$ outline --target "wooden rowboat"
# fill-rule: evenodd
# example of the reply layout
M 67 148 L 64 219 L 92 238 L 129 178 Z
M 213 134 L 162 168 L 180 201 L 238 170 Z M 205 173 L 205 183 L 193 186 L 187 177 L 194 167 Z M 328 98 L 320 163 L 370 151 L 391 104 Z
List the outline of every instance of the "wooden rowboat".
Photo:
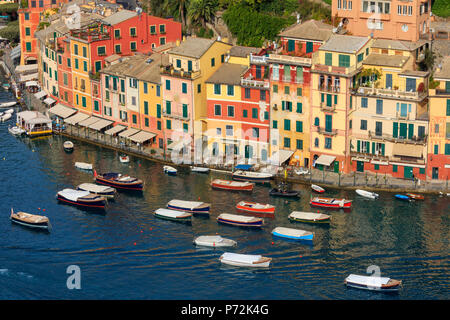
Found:
M 156 210 L 155 209 L 154 214 L 155 216 L 162 219 L 180 222 L 189 223 L 191 222 L 192 213 L 184 212 L 162 208 L 160 208 Z
M 223 213 L 224 214 L 220 214 L 217 218 L 217 221 L 220 223 L 244 227 L 262 227 L 264 220 L 261 218 L 238 215 Z
M 204 236 L 200 236 L 194 239 L 194 244 L 198 245 L 198 246 L 219 247 L 232 247 L 237 245 L 237 242 L 233 240 L 229 239 L 223 238 L 219 235 L 208 235 Z
M 290 228 L 281 227 L 277 227 L 272 230 L 272 234 L 275 236 L 288 239 L 291 240 L 313 240 L 314 235 L 313 233 L 308 231 Z
M 293 211 L 288 217 L 291 221 L 303 222 L 308 223 L 330 223 L 331 217 L 332 216 L 320 213 L 308 212 Z
M 114 197 L 116 193 L 117 192 L 115 188 L 110 187 L 102 185 L 99 185 L 91 183 L 83 183 L 79 185 L 78 184 L 77 189 L 80 190 L 87 191 L 94 194 L 109 198 L 114 198 Z
M 419 194 L 409 193 L 407 193 L 406 196 L 407 196 L 411 199 L 416 200 L 424 200 L 424 196 Z
M 310 205 L 312 206 L 328 208 L 335 209 L 339 209 L 341 208 L 346 209 L 351 208 L 352 202 L 352 200 L 348 200 L 343 198 L 338 199 L 334 198 L 318 197 L 314 197 L 314 198 L 310 200 Z
M 253 213 L 268 214 L 274 214 L 275 208 L 276 207 L 270 204 L 264 204 L 253 202 L 245 201 L 241 201 L 236 205 L 236 209 L 241 211 Z
M 51 226 L 48 217 L 39 215 L 35 215 L 23 212 L 20 211 L 15 213 L 11 207 L 11 211 L 10 220 L 15 223 L 32 228 L 47 229 Z
M 94 170 L 94 177 L 96 182 L 100 184 L 107 185 L 117 189 L 124 190 L 143 191 L 144 182 L 141 180 L 131 176 L 113 172 L 101 174 L 97 174 L 96 170 Z
M 244 267 L 261 268 L 265 268 L 269 267 L 271 262 L 272 258 L 264 257 L 260 255 L 249 255 L 232 253 L 226 252 L 218 259 L 223 263 L 228 265 Z
M 88 191 L 69 189 L 68 188 L 62 190 L 57 193 L 57 199 L 62 202 L 83 207 L 93 208 L 104 209 L 106 205 L 106 200 L 104 197 L 94 194 L 93 194 Z
M 253 190 L 254 184 L 249 182 L 229 181 L 231 180 L 229 180 L 216 179 L 211 182 L 211 187 L 214 188 L 223 190 L 240 191 L 249 191 L 251 192 Z
M 324 193 L 325 191 L 325 189 L 317 185 L 313 184 L 311 184 L 311 186 L 312 190 L 318 193 Z
M 388 278 L 384 277 L 364 276 L 351 274 L 343 281 L 347 286 L 360 289 L 389 292 L 394 291 L 398 291 L 402 285 L 402 281 Z

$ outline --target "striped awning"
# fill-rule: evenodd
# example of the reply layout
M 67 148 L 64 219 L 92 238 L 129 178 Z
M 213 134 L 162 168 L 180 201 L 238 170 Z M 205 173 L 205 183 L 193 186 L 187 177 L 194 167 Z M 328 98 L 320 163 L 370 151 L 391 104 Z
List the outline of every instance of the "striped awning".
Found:
M 48 105 L 52 104 L 53 103 L 57 101 L 50 97 L 46 97 L 48 98 L 44 99 L 44 103 Z
M 48 94 L 44 91 L 42 90 L 34 94 L 35 97 L 39 99 L 46 96 Z
M 286 150 L 280 149 L 272 154 L 272 155 L 268 160 L 269 163 L 276 165 L 280 165 L 287 161 L 293 154 L 295 152 L 291 150 Z
M 26 81 L 38 79 L 38 73 L 31 73 L 33 74 L 20 75 L 19 82 L 26 82 Z
M 330 166 L 331 164 L 336 158 L 335 156 L 326 155 L 322 155 L 315 161 L 315 165 L 319 165 Z
M 128 127 L 126 127 L 122 125 L 117 125 L 105 131 L 105 134 L 109 135 L 113 135 L 122 131 L 126 129 Z
M 48 110 L 50 114 L 51 113 L 53 113 L 55 115 L 64 119 L 76 113 L 78 111 L 71 108 L 65 106 L 60 103 L 57 104 Z
M 39 86 L 38 82 L 34 80 L 30 80 L 32 81 L 27 81 L 25 84 L 26 87 L 35 86 Z
M 139 130 L 134 128 L 130 128 L 126 130 L 121 132 L 120 134 L 119 132 L 119 136 L 122 137 L 126 138 L 131 136 L 132 135 L 133 135 L 140 131 Z
M 88 126 L 90 127 L 88 128 L 99 131 L 112 124 L 114 122 L 109 120 L 103 119 L 100 120 Z
M 79 112 L 79 113 L 76 114 L 68 118 L 64 119 L 64 122 L 69 124 L 74 125 L 90 117 L 90 116 L 84 113 Z
M 100 119 L 102 118 L 92 116 L 84 120 L 79 122 L 78 125 L 86 127 L 88 127 L 93 124 L 103 119 Z
M 19 45 L 15 47 L 11 50 L 10 55 L 11 59 L 14 59 L 20 57 L 21 53 L 21 48 L 20 43 Z
M 423 146 L 410 144 L 409 144 L 398 143 L 394 145 L 392 155 L 409 157 L 421 158 L 422 156 L 423 150 Z
M 145 131 L 141 131 L 136 134 L 129 137 L 130 140 L 137 143 L 142 143 L 146 141 L 151 139 L 156 136 L 156 134 L 149 132 Z
M 15 68 L 15 73 L 29 72 L 34 71 L 35 73 L 38 69 L 38 64 L 31 64 L 29 65 L 20 65 Z

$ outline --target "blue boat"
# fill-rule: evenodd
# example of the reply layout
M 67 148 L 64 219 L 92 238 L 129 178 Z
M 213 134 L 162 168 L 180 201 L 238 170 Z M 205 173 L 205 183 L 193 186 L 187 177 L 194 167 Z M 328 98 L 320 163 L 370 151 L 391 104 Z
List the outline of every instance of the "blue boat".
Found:
M 314 234 L 311 232 L 297 229 L 281 227 L 276 227 L 276 228 L 272 230 L 272 235 L 292 240 L 313 240 Z
M 163 167 L 163 171 L 169 175 L 175 175 L 177 174 L 177 170 L 174 168 L 170 166 L 166 166 L 168 165 L 164 166 Z
M 399 194 L 396 194 L 395 197 L 396 199 L 404 201 L 410 201 L 410 198 L 408 196 Z
M 209 203 L 194 201 L 189 201 L 173 199 L 173 200 L 169 201 L 167 205 L 168 210 L 169 209 L 182 211 L 199 214 L 209 214 L 210 209 L 210 205 Z

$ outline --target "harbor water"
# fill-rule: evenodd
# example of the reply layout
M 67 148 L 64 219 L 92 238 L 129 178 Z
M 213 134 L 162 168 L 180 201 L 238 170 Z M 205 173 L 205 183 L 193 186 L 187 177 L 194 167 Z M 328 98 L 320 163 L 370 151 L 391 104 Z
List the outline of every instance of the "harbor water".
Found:
M 293 211 L 318 211 L 308 205 L 312 194 L 309 186 L 294 186 L 301 193 L 298 201 L 269 197 L 269 186 L 257 185 L 252 193 L 240 193 L 212 190 L 209 184 L 212 178 L 231 179 L 229 175 L 212 172 L 206 175 L 180 170 L 177 176 L 164 175 L 161 164 L 132 157 L 127 165 L 119 162 L 119 152 L 74 141 L 74 153 L 64 153 L 62 145 L 66 138 L 55 136 L 34 139 L 13 137 L 6 128 L 14 123 L 15 113 L 11 120 L 0 124 L 0 200 L 0 299 L 277 299 L 290 300 L 315 299 L 449 299 L 449 260 L 450 198 L 427 195 L 424 201 L 406 202 L 395 200 L 392 193 L 381 193 L 378 201 L 361 198 L 354 191 L 334 190 L 324 195 L 354 199 L 351 212 L 331 211 L 332 219 L 330 226 L 289 222 L 287 215 Z M 74 168 L 75 161 L 92 163 L 97 172 L 120 172 L 143 179 L 146 185 L 142 194 L 119 193 L 114 202 L 110 200 L 104 213 L 91 212 L 56 202 L 56 193 L 65 188 L 72 188 L 83 182 L 93 182 L 93 173 Z M 270 269 L 262 270 L 224 266 L 218 260 L 224 249 L 199 248 L 192 244 L 196 236 L 216 234 L 238 241 L 237 247 L 228 250 L 236 253 L 257 254 L 273 258 Z M 241 200 L 275 204 L 275 218 L 265 218 L 265 224 L 260 231 L 218 224 L 215 218 L 221 213 L 237 213 L 234 206 Z M 152 214 L 155 209 L 164 208 L 170 199 L 199 200 L 212 204 L 210 217 L 193 217 L 191 225 L 158 219 Z M 382 275 L 403 281 L 403 287 L 396 295 L 346 288 L 343 281 L 351 273 L 365 275 L 368 266 L 379 266 Z M 14 210 L 49 216 L 52 226 L 51 232 L 39 232 L 11 223 L 9 217 L 11 206 Z M 286 241 L 272 237 L 271 230 L 278 226 L 314 231 L 313 243 Z M 81 289 L 67 289 L 67 267 L 77 265 L 81 272 Z M 0 100 L 7 100 L 8 92 L 0 92 Z

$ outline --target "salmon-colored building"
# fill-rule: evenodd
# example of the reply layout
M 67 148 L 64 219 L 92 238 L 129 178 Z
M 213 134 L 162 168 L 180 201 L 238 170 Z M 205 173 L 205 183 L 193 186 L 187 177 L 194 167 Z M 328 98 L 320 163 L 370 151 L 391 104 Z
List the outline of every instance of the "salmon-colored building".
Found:
M 374 38 L 380 38 L 400 40 L 415 41 L 422 39 L 428 39 L 430 32 L 430 24 L 431 0 L 393 0 L 389 1 L 383 0 L 376 0 L 372 1 L 366 0 L 359 1 L 353 0 L 332 0 L 332 15 L 333 19 L 338 18 L 334 23 L 343 23 L 338 29 L 345 28 L 351 35 L 360 36 L 368 36 L 372 34 Z

